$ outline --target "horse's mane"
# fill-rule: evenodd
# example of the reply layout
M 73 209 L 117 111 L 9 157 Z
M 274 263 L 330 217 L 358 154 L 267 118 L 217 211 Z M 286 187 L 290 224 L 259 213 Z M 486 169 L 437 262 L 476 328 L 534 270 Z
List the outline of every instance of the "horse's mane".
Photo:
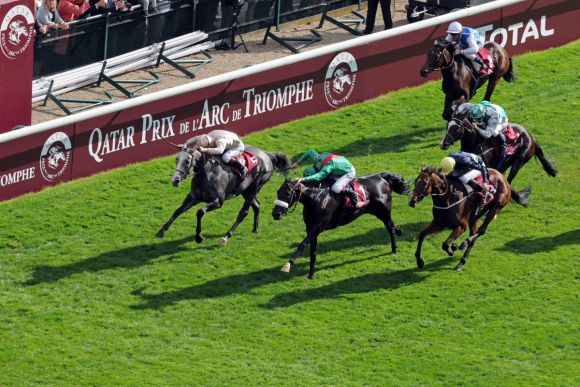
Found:
M 441 171 L 440 168 L 435 167 L 430 165 L 431 166 L 424 166 L 421 171 L 422 172 L 429 174 L 434 174 L 438 176 L 438 177 L 442 177 Z

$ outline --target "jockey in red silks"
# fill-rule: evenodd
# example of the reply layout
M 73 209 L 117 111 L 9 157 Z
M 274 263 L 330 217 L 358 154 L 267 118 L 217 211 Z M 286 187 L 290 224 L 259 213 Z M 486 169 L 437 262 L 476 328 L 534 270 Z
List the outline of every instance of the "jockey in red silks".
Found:
M 353 207 L 355 207 L 357 202 L 357 194 L 349 183 L 355 178 L 356 172 L 354 166 L 343 156 L 335 155 L 329 152 L 319 153 L 311 149 L 307 151 L 298 159 L 297 164 L 299 165 L 304 162 L 313 162 L 313 165 L 308 167 L 304 170 L 304 177 L 297 179 L 297 182 L 321 181 L 326 178 L 337 179 L 332 186 L 331 191 L 338 194 L 345 192 L 350 199 Z
M 236 133 L 224 130 L 214 130 L 206 134 L 193 137 L 191 139 L 187 140 L 184 146 L 195 146 L 202 153 L 210 155 L 221 155 L 224 162 L 230 164 L 238 166 L 240 169 L 242 177 L 247 175 L 247 167 L 241 162 L 239 157 L 245 149 L 245 145 Z
M 468 27 L 464 27 L 458 22 L 452 22 L 449 26 L 447 32 L 446 41 L 450 43 L 455 43 L 461 54 L 472 61 L 477 63 L 482 66 L 483 69 L 487 69 L 487 65 L 475 54 L 483 47 L 483 40 L 478 30 Z

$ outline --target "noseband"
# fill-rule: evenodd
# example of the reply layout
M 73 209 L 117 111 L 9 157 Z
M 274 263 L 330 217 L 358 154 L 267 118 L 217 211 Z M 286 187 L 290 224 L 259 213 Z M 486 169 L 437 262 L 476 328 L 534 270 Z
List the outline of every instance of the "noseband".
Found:
M 194 167 L 193 156 L 195 149 L 185 148 L 185 147 L 180 150 L 184 152 L 188 153 L 188 158 L 190 162 L 189 166 L 186 171 L 182 171 L 181 169 L 176 168 L 175 171 L 184 174 L 184 178 L 188 176 L 193 167 Z
M 277 199 L 274 201 L 275 206 L 279 206 L 284 208 L 289 209 L 286 214 L 294 212 L 300 199 L 302 194 L 302 190 L 299 190 L 298 195 L 298 196 L 294 202 L 294 200 L 296 193 L 297 190 L 295 186 L 291 184 L 288 184 L 290 188 L 290 193 L 289 202 L 294 204 L 290 204 L 287 202 Z

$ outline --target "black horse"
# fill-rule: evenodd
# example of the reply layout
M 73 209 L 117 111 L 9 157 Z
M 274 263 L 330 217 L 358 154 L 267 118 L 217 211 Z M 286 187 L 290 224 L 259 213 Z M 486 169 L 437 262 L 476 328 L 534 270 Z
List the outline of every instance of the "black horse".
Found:
M 495 169 L 500 160 L 499 153 L 495 151 L 494 147 L 489 140 L 485 141 L 477 132 L 467 117 L 467 112 L 460 112 L 456 111 L 448 123 L 447 130 L 440 144 L 441 149 L 446 150 L 458 140 L 461 140 L 461 151 L 477 154 L 481 154 L 484 158 L 487 166 Z M 511 167 L 507 180 L 511 184 L 519 171 L 533 156 L 537 157 L 547 174 L 553 177 L 557 176 L 557 171 L 553 164 L 546 157 L 541 146 L 529 132 L 526 128 L 518 124 L 510 123 L 512 127 L 519 135 L 515 145 L 516 148 L 513 154 L 507 158 L 500 171 L 504 173 L 507 169 Z
M 282 268 L 282 272 L 290 272 L 297 256 L 301 253 L 308 243 L 310 243 L 310 266 L 308 279 L 312 279 L 314 275 L 317 250 L 317 236 L 324 231 L 348 224 L 362 215 L 368 213 L 374 215 L 383 222 L 390 236 L 392 252 L 396 254 L 397 248 L 394 234 L 401 235 L 403 231 L 391 220 L 392 196 L 393 191 L 399 194 L 406 194 L 410 190 L 403 177 L 386 172 L 355 178 L 355 180 L 366 188 L 370 202 L 362 208 L 345 208 L 343 196 L 334 194 L 330 190 L 333 181 L 327 180 L 320 183 L 302 183 L 296 184 L 290 180 L 286 180 L 279 189 L 277 193 L 277 199 L 272 213 L 274 220 L 280 220 L 282 216 L 287 214 L 289 207 L 296 206 L 298 202 L 303 203 L 303 217 L 306 228 L 307 235 L 290 259 Z
M 493 42 L 488 42 L 483 46 L 488 49 L 493 59 L 495 66 L 493 73 L 489 75 L 479 76 L 475 74 L 473 68 L 467 64 L 470 60 L 460 55 L 455 55 L 455 45 L 439 38 L 427 54 L 427 59 L 420 71 L 420 76 L 425 77 L 433 71 L 440 70 L 443 78 L 442 89 L 445 94 L 444 110 L 442 116 L 448 122 L 453 112 L 451 107 L 453 103 L 461 103 L 469 101 L 475 94 L 476 90 L 488 81 L 488 83 L 484 99 L 489 102 L 496 86 L 502 77 L 508 82 L 515 82 L 515 76 L 512 60 L 501 46 Z
M 253 232 L 258 232 L 258 227 L 260 203 L 256 196 L 261 189 L 269 180 L 275 170 L 284 174 L 291 168 L 291 162 L 285 154 L 265 152 L 257 148 L 248 146 L 245 148 L 258 158 L 258 163 L 249 176 L 242 178 L 232 166 L 223 162 L 220 157 L 210 157 L 194 149 L 183 147 L 177 157 L 175 173 L 172 178 L 172 183 L 176 188 L 189 175 L 193 173 L 190 190 L 183 202 L 157 233 L 157 237 L 161 238 L 178 216 L 201 201 L 209 204 L 197 211 L 196 243 L 201 243 L 204 239 L 201 233 L 202 228 L 201 220 L 205 213 L 220 208 L 226 200 L 233 198 L 241 194 L 244 198 L 244 203 L 234 224 L 221 239 L 220 243 L 225 245 L 239 224 L 246 218 L 250 205 L 254 212 L 254 219 Z

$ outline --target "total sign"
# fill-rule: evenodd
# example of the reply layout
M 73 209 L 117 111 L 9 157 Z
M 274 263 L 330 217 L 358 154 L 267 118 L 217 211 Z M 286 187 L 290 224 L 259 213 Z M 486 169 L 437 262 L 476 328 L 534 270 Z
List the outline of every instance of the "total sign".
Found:
M 530 39 L 537 40 L 543 37 L 554 35 L 556 29 L 548 27 L 548 21 L 546 16 L 541 16 L 540 20 L 529 19 L 527 22 L 520 22 L 510 25 L 506 28 L 494 28 L 493 24 L 486 25 L 478 28 L 477 29 L 482 36 L 484 41 L 493 41 L 504 47 L 509 43 L 512 46 L 522 45 L 530 41 Z

